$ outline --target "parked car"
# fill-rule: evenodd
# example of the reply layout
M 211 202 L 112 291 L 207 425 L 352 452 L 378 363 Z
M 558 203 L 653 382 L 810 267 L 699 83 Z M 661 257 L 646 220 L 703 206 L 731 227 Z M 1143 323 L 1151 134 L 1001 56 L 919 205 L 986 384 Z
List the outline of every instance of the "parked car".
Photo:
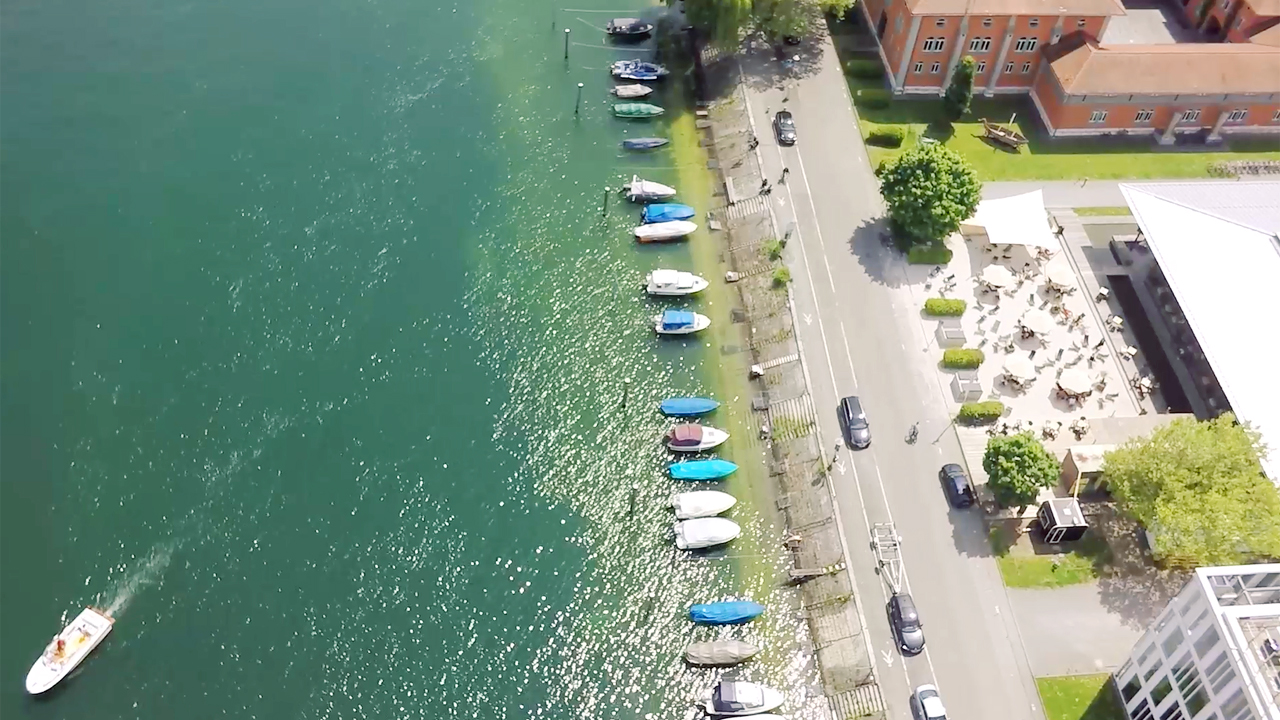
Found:
M 868 447 L 871 442 L 871 435 L 866 415 L 857 396 L 850 396 L 842 399 L 839 408 L 840 418 L 847 444 L 852 448 L 861 449 Z
M 918 612 L 909 593 L 902 592 L 892 595 L 888 603 L 890 622 L 899 648 L 904 655 L 911 656 L 917 655 L 923 651 L 925 642 L 921 623 L 919 619 Z
M 795 144 L 797 140 L 797 135 L 796 128 L 792 114 L 789 111 L 783 110 L 776 113 L 773 121 L 774 127 L 779 145 L 790 146 Z
M 919 720 L 946 720 L 946 712 L 936 687 L 928 684 L 917 687 L 911 697 L 911 706 L 913 717 Z
M 959 464 L 950 463 L 942 466 L 939 472 L 939 478 L 945 493 L 951 505 L 956 508 L 966 508 L 972 506 L 976 500 L 973 486 Z

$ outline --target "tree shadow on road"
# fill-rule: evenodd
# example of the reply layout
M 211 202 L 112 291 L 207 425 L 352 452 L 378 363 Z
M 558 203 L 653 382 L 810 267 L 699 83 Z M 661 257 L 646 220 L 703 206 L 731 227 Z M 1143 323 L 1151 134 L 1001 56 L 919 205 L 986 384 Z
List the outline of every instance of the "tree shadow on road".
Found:
M 1170 599 L 1176 595 L 1190 577 L 1190 573 L 1181 570 L 1161 568 L 1155 563 L 1140 536 L 1141 531 L 1138 524 L 1108 504 L 1102 512 L 1089 516 L 1089 522 L 1106 536 L 1114 556 L 1111 571 L 1099 578 L 1098 585 L 1102 605 L 1109 611 L 1119 616 L 1126 625 L 1138 629 L 1146 628 L 1162 611 Z
M 882 220 L 869 220 L 855 230 L 852 236 L 846 239 L 846 248 L 858 261 L 868 276 L 876 283 L 892 288 L 902 287 L 910 283 L 910 277 L 907 271 L 904 257 L 899 250 L 883 242 L 884 233 L 887 232 L 887 223 Z

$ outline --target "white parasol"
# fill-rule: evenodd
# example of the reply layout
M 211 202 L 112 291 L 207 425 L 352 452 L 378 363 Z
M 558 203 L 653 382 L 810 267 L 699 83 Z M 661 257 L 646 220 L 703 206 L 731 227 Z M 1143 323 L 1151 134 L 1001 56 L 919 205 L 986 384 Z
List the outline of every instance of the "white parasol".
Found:
M 1031 309 L 1026 312 L 1019 321 L 1021 326 L 1033 333 L 1043 336 L 1048 334 L 1052 329 L 1054 325 L 1054 321 L 1051 315 L 1042 310 L 1036 309 Z
M 1083 395 L 1091 392 L 1092 382 L 1088 374 L 1083 370 L 1071 368 L 1064 371 L 1058 381 L 1058 386 L 1064 391 L 1073 395 Z
M 1029 380 L 1035 377 L 1035 369 L 1032 361 L 1027 355 L 1017 354 L 1011 354 L 1006 357 L 1003 367 L 1005 374 L 1017 380 Z
M 989 286 L 997 288 L 1006 287 L 1015 283 L 1016 279 L 1012 272 L 1003 265 L 993 264 L 987 266 L 981 274 L 980 278 L 983 283 Z
M 1050 284 L 1059 287 L 1064 288 L 1072 286 L 1075 281 L 1075 274 L 1068 265 L 1061 263 L 1055 263 L 1048 268 L 1046 274 L 1046 278 Z

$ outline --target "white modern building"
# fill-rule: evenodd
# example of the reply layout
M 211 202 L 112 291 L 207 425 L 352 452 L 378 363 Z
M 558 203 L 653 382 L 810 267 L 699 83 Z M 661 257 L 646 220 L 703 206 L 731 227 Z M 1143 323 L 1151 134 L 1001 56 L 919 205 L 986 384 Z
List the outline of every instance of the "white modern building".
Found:
M 1149 627 L 1115 677 L 1130 720 L 1280 720 L 1280 563 L 1201 568 Z

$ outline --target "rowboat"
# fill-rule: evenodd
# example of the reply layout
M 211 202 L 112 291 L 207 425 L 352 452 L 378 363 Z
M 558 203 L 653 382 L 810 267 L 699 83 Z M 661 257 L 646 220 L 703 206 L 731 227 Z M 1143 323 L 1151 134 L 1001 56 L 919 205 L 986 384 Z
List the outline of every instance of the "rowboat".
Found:
M 685 296 L 698 293 L 709 286 L 709 282 L 705 279 L 687 272 L 665 269 L 656 269 L 646 277 L 646 290 L 650 295 L 661 296 Z
M 616 86 L 609 91 L 619 98 L 623 99 L 645 97 L 653 92 L 653 88 L 640 84 L 628 84 Z
M 736 503 L 736 498 L 730 494 L 718 491 L 705 490 L 681 493 L 676 494 L 672 497 L 671 502 L 676 518 L 682 520 L 717 516 L 731 509 Z
M 684 655 L 687 663 L 698 666 L 730 666 L 746 661 L 761 651 L 758 646 L 737 639 L 726 639 L 716 641 L 692 643 L 686 647 Z
M 781 706 L 785 699 L 782 693 L 771 688 L 755 683 L 740 681 L 721 681 L 714 688 L 702 698 L 700 704 L 708 714 L 718 716 L 755 716 Z
M 734 625 L 746 623 L 761 615 L 766 610 L 765 606 L 755 602 L 738 600 L 740 601 L 724 601 L 709 603 L 695 604 L 690 607 L 689 616 L 693 622 L 705 625 Z
M 718 408 L 720 403 L 710 398 L 692 397 L 668 398 L 660 402 L 659 409 L 665 415 L 673 417 L 693 417 L 711 412 Z
M 691 219 L 696 213 L 693 207 L 677 203 L 653 203 L 645 206 L 642 212 L 642 223 L 649 224 Z
M 726 477 L 736 471 L 737 465 L 729 461 L 716 459 L 677 462 L 670 464 L 668 468 L 669 475 L 675 480 L 698 481 L 714 480 Z
M 729 433 L 712 427 L 703 426 L 696 423 L 684 423 L 677 426 L 667 433 L 666 442 L 669 449 L 678 452 L 701 452 L 715 447 L 725 442 L 729 437 Z
M 26 690 L 34 696 L 50 689 L 75 669 L 103 640 L 111 631 L 114 619 L 105 611 L 87 607 L 53 639 L 30 670 L 26 678 Z
M 630 150 L 648 150 L 658 148 L 664 146 L 670 142 L 667 138 L 648 137 L 644 138 L 624 139 L 621 144 L 623 148 Z
M 622 79 L 641 81 L 652 81 L 660 79 L 668 74 L 668 70 L 664 66 L 638 60 L 622 60 L 614 62 L 611 66 L 611 72 L 613 76 Z
M 638 241 L 643 243 L 671 241 L 680 239 L 697 230 L 697 224 L 687 221 L 679 220 L 640 225 L 632 230 Z
M 610 20 L 606 27 L 606 32 L 612 36 L 635 37 L 646 35 L 652 31 L 654 26 L 637 18 L 615 18 Z
M 740 535 L 741 529 L 738 524 L 725 518 L 715 517 L 685 520 L 676 522 L 674 528 L 676 546 L 683 550 L 690 550 L 707 548 L 728 543 Z
M 666 111 L 661 107 L 654 104 L 633 102 L 634 103 L 618 103 L 613 106 L 614 114 L 619 117 L 624 118 L 642 119 L 655 117 L 662 114 Z
M 631 202 L 645 202 L 670 198 L 677 194 L 676 189 L 653 181 L 645 180 L 633 175 L 633 179 L 622 186 L 621 191 Z

